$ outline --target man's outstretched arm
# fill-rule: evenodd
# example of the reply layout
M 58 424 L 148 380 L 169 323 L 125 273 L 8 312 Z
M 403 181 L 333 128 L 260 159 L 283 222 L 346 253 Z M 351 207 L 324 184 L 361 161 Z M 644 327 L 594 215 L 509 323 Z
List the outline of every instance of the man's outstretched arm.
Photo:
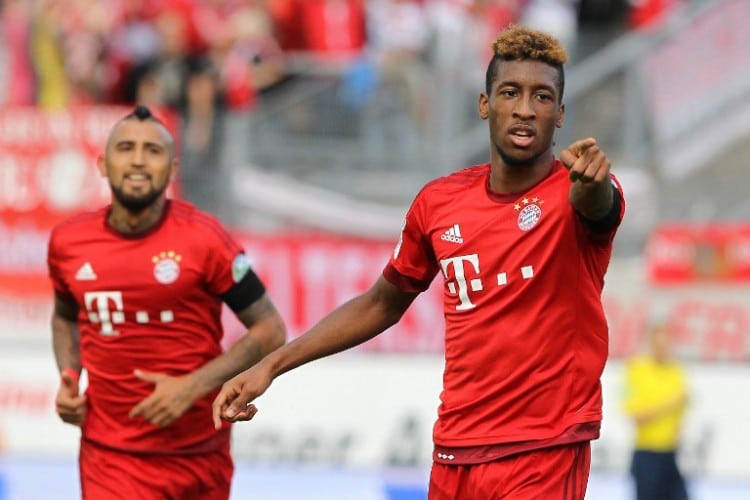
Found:
M 213 404 L 214 425 L 219 429 L 222 419 L 229 421 L 250 420 L 257 410 L 250 403 L 266 391 L 275 377 L 306 363 L 356 346 L 376 336 L 398 321 L 419 293 L 404 292 L 382 277 L 378 281 L 366 292 L 345 303 L 326 316 L 306 333 L 263 358 L 259 363 L 225 383 Z

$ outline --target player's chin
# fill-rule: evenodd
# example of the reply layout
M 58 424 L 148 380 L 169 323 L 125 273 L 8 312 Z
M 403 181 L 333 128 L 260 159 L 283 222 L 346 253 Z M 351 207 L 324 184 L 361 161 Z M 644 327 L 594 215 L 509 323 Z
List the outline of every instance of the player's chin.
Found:
M 521 168 L 526 168 L 534 166 L 540 155 L 537 151 L 530 148 L 521 148 L 513 147 L 502 150 L 501 155 L 504 163 L 510 167 Z
M 124 198 L 134 203 L 142 203 L 146 200 L 153 198 L 157 190 L 152 187 L 140 187 L 142 188 L 123 189 L 122 193 Z

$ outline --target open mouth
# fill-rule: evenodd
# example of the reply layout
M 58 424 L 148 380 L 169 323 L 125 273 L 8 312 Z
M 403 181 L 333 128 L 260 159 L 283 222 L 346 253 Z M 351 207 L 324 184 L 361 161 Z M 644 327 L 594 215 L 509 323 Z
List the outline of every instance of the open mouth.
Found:
M 525 148 L 532 144 L 535 136 L 535 132 L 532 127 L 525 126 L 521 125 L 517 125 L 510 128 L 509 131 L 510 139 L 514 146 L 521 148 Z
M 141 173 L 134 173 L 132 174 L 126 174 L 124 178 L 124 183 L 129 186 L 136 188 L 146 187 L 150 186 L 151 178 L 149 175 Z

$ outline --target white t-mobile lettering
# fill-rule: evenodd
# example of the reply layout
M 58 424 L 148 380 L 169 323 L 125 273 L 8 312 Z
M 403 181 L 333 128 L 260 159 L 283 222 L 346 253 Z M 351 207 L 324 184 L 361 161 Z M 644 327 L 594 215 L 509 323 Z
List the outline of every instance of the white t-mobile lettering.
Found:
M 100 291 L 98 292 L 85 292 L 84 299 L 86 308 L 89 313 L 89 317 L 92 322 L 99 322 L 101 325 L 101 334 L 107 336 L 119 335 L 119 332 L 113 329 L 113 324 L 122 323 L 124 319 L 122 293 L 118 291 Z M 114 310 L 110 311 L 110 302 L 114 304 Z
M 463 263 L 467 262 L 471 264 L 475 273 L 479 275 L 480 271 L 478 254 L 470 254 L 472 255 L 458 256 L 440 260 L 443 273 L 446 279 L 449 279 L 449 269 L 452 265 L 455 282 L 447 282 L 449 290 L 458 295 L 459 303 L 456 307 L 456 310 L 468 310 L 476 307 L 471 301 L 469 297 L 469 287 L 473 291 L 482 291 L 482 285 L 481 279 L 477 278 L 467 281 Z

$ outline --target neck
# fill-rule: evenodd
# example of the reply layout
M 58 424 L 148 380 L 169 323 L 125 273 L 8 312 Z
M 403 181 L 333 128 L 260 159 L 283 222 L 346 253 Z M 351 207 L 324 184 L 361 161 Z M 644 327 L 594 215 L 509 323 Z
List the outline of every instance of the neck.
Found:
M 107 220 L 108 224 L 117 231 L 124 234 L 136 234 L 144 232 L 155 226 L 160 219 L 165 207 L 165 199 L 162 197 L 151 205 L 140 211 L 136 212 L 130 210 L 115 201 L 113 202 L 111 210 Z
M 490 178 L 490 189 L 499 194 L 504 194 L 522 192 L 537 184 L 548 174 L 552 165 L 553 158 L 552 149 L 543 154 L 528 165 L 510 165 L 503 161 L 498 154 L 493 154 Z

